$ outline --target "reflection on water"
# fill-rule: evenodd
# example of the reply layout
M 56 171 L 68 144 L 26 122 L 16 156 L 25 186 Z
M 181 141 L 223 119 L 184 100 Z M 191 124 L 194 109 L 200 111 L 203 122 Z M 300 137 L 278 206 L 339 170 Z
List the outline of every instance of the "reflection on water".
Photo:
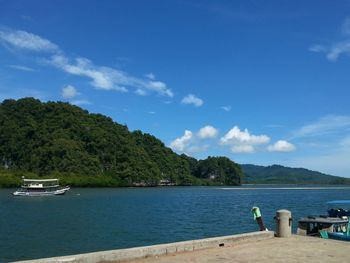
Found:
M 130 188 L 102 189 L 72 189 L 66 196 L 36 197 L 29 198 L 11 196 L 11 190 L 0 189 L 0 262 L 15 260 L 37 258 L 147 245 L 254 231 L 258 229 L 250 212 L 251 206 L 260 206 L 266 226 L 270 229 L 274 229 L 273 217 L 278 209 L 288 209 L 292 211 L 295 230 L 297 218 L 311 214 L 317 215 L 326 213 L 327 201 L 339 199 L 350 199 L 350 187 L 333 187 L 328 189 L 323 187 L 292 187 L 281 186 L 276 188 L 271 186 L 258 187 L 250 186 L 229 188 L 211 187 Z

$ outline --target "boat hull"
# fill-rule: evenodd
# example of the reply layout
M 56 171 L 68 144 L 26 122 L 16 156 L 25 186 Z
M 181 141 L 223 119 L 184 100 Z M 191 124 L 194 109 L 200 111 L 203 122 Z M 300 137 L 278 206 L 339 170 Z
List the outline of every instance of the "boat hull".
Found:
M 48 196 L 59 195 L 63 195 L 71 188 L 67 187 L 65 188 L 59 189 L 51 191 L 24 191 L 18 190 L 13 193 L 14 196 Z
M 339 240 L 344 241 L 348 241 L 349 243 L 350 239 L 350 236 L 346 235 L 345 233 L 333 232 L 328 232 L 328 237 L 331 239 Z

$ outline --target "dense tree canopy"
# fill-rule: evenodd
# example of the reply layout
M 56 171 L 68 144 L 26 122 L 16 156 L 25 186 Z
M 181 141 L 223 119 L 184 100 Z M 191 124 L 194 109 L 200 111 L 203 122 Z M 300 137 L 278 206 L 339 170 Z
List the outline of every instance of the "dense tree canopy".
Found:
M 241 183 L 242 173 L 239 166 L 227 158 L 221 157 L 210 157 L 206 160 L 200 161 L 184 155 L 178 155 L 153 136 L 139 131 L 130 132 L 127 127 L 114 122 L 108 117 L 98 114 L 90 114 L 85 110 L 67 103 L 59 102 L 50 102 L 44 103 L 32 98 L 26 98 L 18 100 L 4 100 L 0 106 L 0 179 L 0 185 L 11 186 L 18 183 L 19 176 L 26 175 L 32 177 L 58 177 L 66 183 L 83 186 L 122 186 L 141 185 L 150 186 L 157 185 L 162 181 L 172 185 L 219 184 L 236 185 Z
M 208 157 L 207 159 L 198 161 L 194 158 L 184 155 L 180 156 L 187 161 L 190 167 L 191 173 L 196 177 L 206 181 L 209 184 L 239 185 L 241 184 L 243 175 L 240 165 L 236 164 L 226 157 Z

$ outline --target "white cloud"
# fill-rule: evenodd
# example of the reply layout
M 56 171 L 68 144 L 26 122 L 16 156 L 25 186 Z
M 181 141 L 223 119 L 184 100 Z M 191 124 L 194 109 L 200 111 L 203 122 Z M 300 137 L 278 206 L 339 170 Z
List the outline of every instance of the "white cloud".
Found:
M 220 139 L 220 142 L 225 145 L 228 145 L 233 144 L 231 145 L 239 144 L 256 145 L 269 143 L 270 139 L 268 136 L 264 135 L 251 135 L 247 129 L 243 130 L 242 132 L 238 126 L 234 126 L 229 132 Z
M 325 47 L 324 45 L 319 45 L 319 44 L 311 46 L 309 50 L 313 52 L 322 52 L 326 53 L 326 56 L 329 61 L 336 61 L 339 57 L 340 55 L 345 54 L 350 55 L 350 38 L 349 40 L 350 34 L 350 18 L 346 18 L 348 19 L 345 19 L 341 27 L 341 31 L 344 38 L 343 40 L 339 41 L 338 41 L 329 47 Z
M 221 109 L 227 112 L 229 112 L 231 110 L 231 106 L 229 105 L 225 106 L 222 106 Z
M 93 65 L 91 61 L 85 58 L 76 58 L 74 63 L 70 63 L 69 59 L 62 55 L 54 55 L 49 62 L 52 65 L 70 74 L 75 75 L 91 78 L 91 85 L 98 89 L 111 90 L 116 90 L 122 92 L 127 92 L 126 88 L 113 82 L 113 78 L 120 81 L 115 81 L 121 83 L 125 82 L 124 78 L 124 74 L 120 73 L 118 70 L 114 70 L 110 68 L 104 67 L 97 67 Z
M 183 136 L 179 138 L 176 139 L 170 143 L 170 147 L 174 150 L 176 151 L 183 152 L 188 145 L 192 138 L 193 138 L 193 134 L 191 131 L 187 130 L 185 130 L 185 132 Z
M 183 98 L 181 102 L 183 104 L 193 104 L 194 106 L 199 107 L 203 105 L 203 100 L 192 94 L 189 94 Z
M 4 44 L 8 44 L 15 48 L 22 49 L 39 52 L 58 52 L 59 50 L 58 46 L 48 40 L 33 34 L 29 33 L 25 31 L 17 30 L 18 31 L 12 30 L 0 30 L 0 39 Z
M 235 153 L 251 153 L 255 152 L 255 148 L 251 145 L 236 145 L 238 146 L 233 146 L 231 147 L 231 151 Z
M 173 93 L 164 82 L 156 81 L 149 81 L 133 77 L 122 71 L 108 67 L 94 65 L 91 61 L 85 58 L 76 58 L 73 63 L 66 57 L 62 55 L 53 55 L 48 63 L 70 74 L 80 76 L 91 78 L 90 84 L 97 89 L 112 90 L 125 93 L 128 92 L 128 87 L 136 88 L 135 93 L 139 95 L 146 95 L 146 90 L 153 91 L 163 96 L 173 97 Z
M 164 82 L 156 81 L 151 81 L 145 82 L 141 80 L 138 80 L 139 84 L 150 90 L 156 91 L 159 95 L 164 95 L 169 97 L 173 97 L 174 95 L 173 93 L 167 86 Z
M 145 77 L 149 79 L 154 80 L 156 79 L 155 75 L 152 73 L 147 73 L 149 74 L 145 74 Z
M 145 90 L 141 89 L 139 89 L 139 88 L 135 90 L 135 94 L 139 95 L 140 96 L 146 96 L 147 94 L 147 92 Z
M 270 140 L 269 136 L 263 135 L 254 135 L 250 134 L 248 130 L 241 131 L 239 127 L 238 126 L 234 126 L 229 132 L 222 137 L 220 139 L 220 144 L 223 145 L 231 145 L 231 151 L 237 153 L 250 153 L 255 152 L 255 145 L 259 145 L 268 143 Z
M 328 49 L 324 46 L 317 44 L 312 46 L 309 48 L 309 51 L 317 53 L 324 52 L 328 51 L 326 50 Z
M 270 145 L 267 147 L 268 151 L 275 152 L 290 152 L 295 150 L 296 149 L 294 145 L 284 140 L 280 140 L 275 143 L 276 144 Z
M 346 18 L 341 27 L 341 32 L 342 32 L 344 36 L 349 36 L 350 34 L 350 18 L 348 18 L 350 17 Z
M 208 125 L 200 129 L 198 133 L 198 137 L 201 139 L 211 138 L 215 138 L 218 134 L 218 130 L 212 126 Z
M 70 99 L 78 95 L 79 94 L 74 86 L 70 85 L 68 85 L 62 88 L 62 97 L 66 99 Z
M 10 46 L 18 49 L 22 49 L 30 51 L 43 52 L 49 52 L 54 54 L 48 59 L 40 59 L 43 61 L 67 73 L 77 76 L 86 77 L 90 79 L 90 84 L 97 89 L 109 90 L 113 90 L 121 92 L 127 92 L 129 88 L 136 89 L 135 93 L 139 95 L 144 94 L 148 91 L 151 91 L 163 96 L 172 97 L 174 96 L 173 92 L 164 82 L 156 80 L 155 75 L 152 73 L 147 74 L 145 78 L 140 78 L 134 77 L 120 70 L 104 66 L 98 66 L 88 59 L 80 57 L 72 59 L 64 55 L 64 52 L 55 44 L 48 40 L 36 35 L 20 30 L 4 30 L 0 29 L 0 43 L 2 43 L 6 46 Z M 21 68 L 17 65 L 17 69 L 25 70 L 23 66 Z
M 327 59 L 331 61 L 336 61 L 341 54 L 344 53 L 350 55 L 350 40 L 346 40 L 348 41 L 343 41 L 335 44 L 331 47 L 329 52 L 327 54 Z
M 216 137 L 218 133 L 218 130 L 212 126 L 209 125 L 202 127 L 198 132 L 194 133 L 189 130 L 185 130 L 185 131 L 184 135 L 176 139 L 170 143 L 170 148 L 171 148 L 175 151 L 185 153 L 195 153 L 202 152 L 206 151 L 209 147 L 209 145 L 204 143 L 208 143 L 208 139 L 212 139 Z
M 316 136 L 333 133 L 342 131 L 346 128 L 350 128 L 350 116 L 334 115 L 328 115 L 321 118 L 317 121 L 310 124 L 305 125 L 295 132 L 294 133 L 294 138 L 299 137 L 312 136 Z
M 13 69 L 29 72 L 34 72 L 35 70 L 29 67 L 20 65 L 8 65 L 8 67 Z
M 186 153 L 194 153 L 203 152 L 209 149 L 209 147 L 216 147 L 220 146 L 222 147 L 228 145 L 231 151 L 235 153 L 254 153 L 259 145 L 261 145 L 269 143 L 270 139 L 267 135 L 253 135 L 246 129 L 242 131 L 236 126 L 235 126 L 223 136 L 219 139 L 215 139 L 219 133 L 218 129 L 210 125 L 206 125 L 198 130 L 198 132 L 194 133 L 190 130 L 186 130 L 184 134 L 170 143 L 170 146 L 174 151 Z M 282 151 L 287 151 L 290 146 L 287 142 L 283 143 L 279 142 L 276 147 L 280 147 L 279 150 Z M 208 139 L 212 139 L 209 142 Z

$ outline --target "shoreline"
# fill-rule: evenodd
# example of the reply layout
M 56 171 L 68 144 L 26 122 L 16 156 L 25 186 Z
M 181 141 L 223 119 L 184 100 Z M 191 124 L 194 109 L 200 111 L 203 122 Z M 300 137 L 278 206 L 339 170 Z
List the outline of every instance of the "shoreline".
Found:
M 292 187 L 252 187 L 232 188 L 219 188 L 222 190 L 235 190 L 239 191 L 248 190 L 333 190 L 338 189 L 343 190 L 350 189 L 350 186 L 345 186 L 339 185 L 339 187 L 334 186 L 334 185 L 328 187 L 314 186 L 316 187 L 310 186 L 308 186 L 306 187 L 302 185 L 301 184 L 299 188 L 298 186 Z
M 207 185 L 175 185 L 167 186 L 163 185 L 151 186 L 98 186 L 100 185 L 92 186 L 69 186 L 73 189 L 80 188 L 86 189 L 91 188 L 98 188 L 111 189 L 115 188 L 122 189 L 133 188 L 137 189 L 158 188 L 162 188 L 193 187 L 211 187 L 216 188 L 222 190 L 315 190 L 338 189 L 350 189 L 350 184 L 291 184 L 287 184 L 278 183 L 274 184 L 253 184 L 231 185 L 223 185 L 219 184 Z M 0 190 L 3 189 L 16 189 L 22 186 L 4 187 L 0 186 Z M 256 187 L 245 187 L 247 186 L 258 186 Z M 271 186 L 269 187 L 258 187 L 260 186 Z

